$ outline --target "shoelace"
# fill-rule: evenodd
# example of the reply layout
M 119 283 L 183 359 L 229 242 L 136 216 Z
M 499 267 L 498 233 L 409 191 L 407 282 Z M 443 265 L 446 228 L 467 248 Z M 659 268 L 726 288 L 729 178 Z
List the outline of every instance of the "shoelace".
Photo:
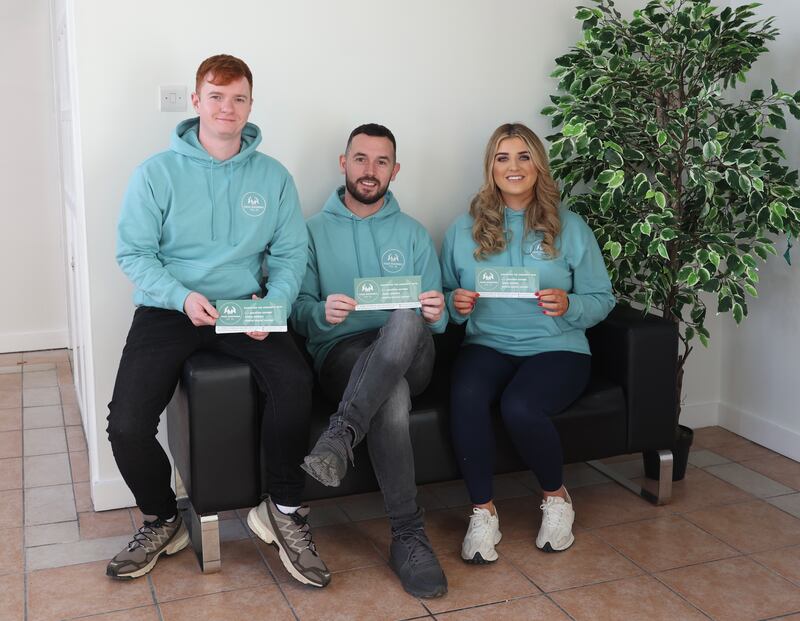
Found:
M 493 516 L 487 511 L 483 511 L 473 507 L 473 515 L 470 520 L 469 529 L 471 532 L 482 531 L 483 536 L 487 536 L 490 526 L 490 521 Z
M 430 563 L 434 555 L 432 547 L 430 543 L 422 530 L 415 529 L 409 531 L 403 532 L 398 535 L 398 540 L 411 549 L 411 553 L 409 557 L 409 561 L 412 566 L 417 566 L 426 563 Z
M 350 426 L 341 418 L 336 421 L 331 423 L 330 428 L 332 437 L 343 437 L 346 450 L 347 457 L 352 465 L 355 467 L 353 449 L 351 440 L 355 437 L 355 433 L 349 433 Z
M 144 520 L 144 525 L 140 528 L 128 544 L 128 550 L 130 551 L 138 547 L 145 547 L 145 541 L 152 543 L 152 539 L 148 536 L 148 533 L 154 535 L 156 534 L 154 528 L 163 525 L 163 521 L 159 519 L 152 521 Z
M 549 504 L 543 501 L 539 508 L 543 511 L 543 519 L 548 527 L 555 527 L 562 521 L 563 512 L 556 508 L 557 505 L 553 501 Z
M 312 539 L 310 527 L 308 524 L 308 520 L 306 516 L 300 515 L 297 510 L 289 515 L 294 523 L 298 526 L 297 530 L 302 533 L 302 541 L 306 542 L 306 548 L 309 549 L 316 554 L 316 547 Z

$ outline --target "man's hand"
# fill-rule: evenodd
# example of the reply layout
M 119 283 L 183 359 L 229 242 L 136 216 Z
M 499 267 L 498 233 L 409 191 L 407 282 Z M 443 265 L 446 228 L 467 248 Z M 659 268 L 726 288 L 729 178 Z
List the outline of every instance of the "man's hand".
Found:
M 475 304 L 480 294 L 474 291 L 459 288 L 453 291 L 453 305 L 459 314 L 466 316 L 470 314 L 474 309 Z
M 329 324 L 334 325 L 342 323 L 355 308 L 356 304 L 355 300 L 343 294 L 332 294 L 327 297 L 325 304 L 325 319 Z
M 192 291 L 186 298 L 184 302 L 184 312 L 195 326 L 214 326 L 219 315 L 218 312 L 205 296 L 197 292 Z
M 422 305 L 421 310 L 422 315 L 426 322 L 431 323 L 435 323 L 441 318 L 445 303 L 443 294 L 439 291 L 432 290 L 420 293 L 419 298 Z
M 544 308 L 543 314 L 550 316 L 561 316 L 568 310 L 569 304 L 569 300 L 567 292 L 562 289 L 551 288 L 538 291 L 539 301 L 538 305 Z
M 258 341 L 263 341 L 269 336 L 269 332 L 253 331 L 255 332 L 245 332 L 246 335 L 251 338 Z M 260 297 L 253 293 L 252 298 L 254 300 L 261 299 Z

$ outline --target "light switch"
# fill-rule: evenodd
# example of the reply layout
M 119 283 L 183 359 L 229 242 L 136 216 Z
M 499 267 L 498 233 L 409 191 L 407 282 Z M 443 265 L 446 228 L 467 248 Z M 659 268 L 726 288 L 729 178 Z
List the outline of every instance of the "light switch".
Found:
M 161 85 L 158 90 L 158 97 L 159 111 L 166 112 L 177 112 L 186 111 L 187 107 L 187 87 L 184 85 Z

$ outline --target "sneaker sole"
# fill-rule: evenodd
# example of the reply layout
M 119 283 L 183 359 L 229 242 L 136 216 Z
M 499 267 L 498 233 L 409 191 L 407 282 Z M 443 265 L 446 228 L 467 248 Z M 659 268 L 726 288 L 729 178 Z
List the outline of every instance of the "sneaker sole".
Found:
M 136 571 L 124 574 L 113 574 L 107 570 L 107 576 L 117 580 L 131 580 L 147 574 L 153 569 L 161 555 L 165 554 L 168 556 L 175 554 L 188 546 L 190 542 L 190 537 L 184 525 L 182 535 L 171 541 L 154 556 L 149 563 Z
M 261 524 L 257 516 L 256 508 L 252 508 L 248 514 L 247 521 L 248 527 L 264 542 L 275 547 L 279 553 L 279 557 L 284 566 L 290 574 L 299 582 L 319 588 L 323 588 L 326 585 L 315 582 L 303 575 L 296 569 L 286 553 L 284 548 L 270 530 Z
M 554 547 L 548 542 L 545 543 L 544 546 L 537 546 L 541 550 L 548 553 L 552 553 L 564 551 L 573 545 L 574 541 L 574 535 L 571 535 L 570 538 L 566 544 L 560 547 Z
M 302 464 L 300 464 L 301 469 L 318 482 L 328 487 L 340 487 L 341 480 L 337 478 L 323 474 L 312 465 L 307 455 Z
M 461 557 L 464 562 L 470 564 L 488 564 L 496 562 L 499 557 L 496 552 L 497 551 L 491 550 L 495 553 L 495 558 L 491 559 L 491 558 L 484 559 L 480 552 L 475 553 L 471 559 L 462 555 Z M 502 538 L 502 533 L 498 530 L 496 539 L 494 543 L 495 546 L 498 545 Z

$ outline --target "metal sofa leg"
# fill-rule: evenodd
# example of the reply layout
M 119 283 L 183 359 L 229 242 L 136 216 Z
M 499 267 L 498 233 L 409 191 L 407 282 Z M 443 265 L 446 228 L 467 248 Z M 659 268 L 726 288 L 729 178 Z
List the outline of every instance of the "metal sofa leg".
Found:
M 669 450 L 659 450 L 658 454 L 660 467 L 659 472 L 659 477 L 657 481 L 645 478 L 643 487 L 626 478 L 616 471 L 598 460 L 588 461 L 587 464 L 622 486 L 636 494 L 657 505 L 662 505 L 668 503 L 671 497 L 672 489 L 673 453 Z
M 179 509 L 189 532 L 191 543 L 203 573 L 217 573 L 221 568 L 219 525 L 217 513 L 202 515 L 198 515 L 187 495 L 184 485 L 176 468 L 175 473 L 175 483 Z

